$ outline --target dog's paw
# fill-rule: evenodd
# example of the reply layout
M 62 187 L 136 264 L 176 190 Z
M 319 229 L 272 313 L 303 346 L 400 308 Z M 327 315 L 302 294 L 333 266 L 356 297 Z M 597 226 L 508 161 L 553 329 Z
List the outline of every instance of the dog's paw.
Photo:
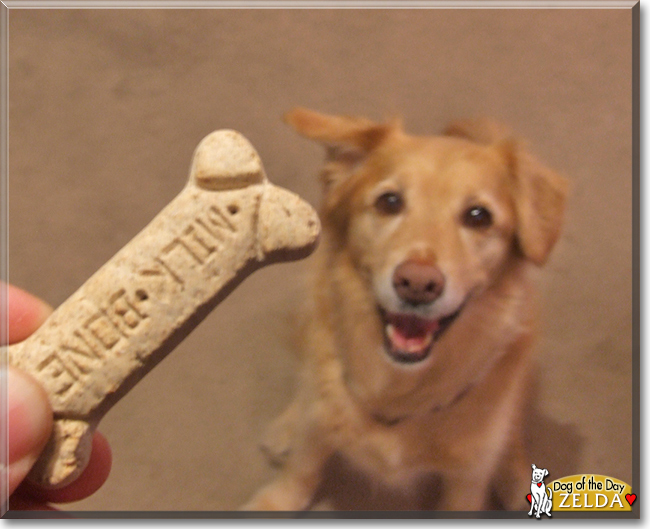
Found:
M 282 504 L 277 502 L 272 498 L 265 496 L 257 495 L 239 508 L 240 511 L 254 511 L 258 512 L 273 511 L 280 511 L 284 510 L 281 505 Z
M 259 491 L 245 504 L 240 507 L 239 511 L 283 511 L 287 512 L 300 511 L 307 509 L 311 500 L 308 489 L 302 487 L 298 482 L 279 480 L 266 486 Z
M 285 413 L 272 422 L 265 432 L 261 443 L 260 448 L 272 465 L 277 466 L 283 466 L 286 462 L 291 452 L 294 433 L 294 416 L 289 409 Z

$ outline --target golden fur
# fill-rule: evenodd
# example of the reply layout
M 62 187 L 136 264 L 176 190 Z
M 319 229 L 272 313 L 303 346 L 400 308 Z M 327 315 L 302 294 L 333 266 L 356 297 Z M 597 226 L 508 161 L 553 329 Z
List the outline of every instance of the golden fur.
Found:
M 426 473 L 438 473 L 443 479 L 443 495 L 438 508 L 463 511 L 483 509 L 493 482 L 505 507 L 518 507 L 528 487 L 530 463 L 523 452 L 520 435 L 520 408 L 529 370 L 536 318 L 530 268 L 544 264 L 561 231 L 567 182 L 537 161 L 501 127 L 484 120 L 451 124 L 442 136 L 409 136 L 398 121 L 378 123 L 362 118 L 326 115 L 296 108 L 285 118 L 301 134 L 325 144 L 329 156 L 323 171 L 322 242 L 314 257 L 314 283 L 302 349 L 303 354 L 298 393 L 288 410 L 273 425 L 265 448 L 282 467 L 277 479 L 260 491 L 243 509 L 270 510 L 309 509 L 326 461 L 336 453 L 374 477 L 407 486 Z M 428 281 L 414 294 L 426 296 L 426 302 L 398 295 L 400 266 L 408 262 L 406 289 L 422 274 Z

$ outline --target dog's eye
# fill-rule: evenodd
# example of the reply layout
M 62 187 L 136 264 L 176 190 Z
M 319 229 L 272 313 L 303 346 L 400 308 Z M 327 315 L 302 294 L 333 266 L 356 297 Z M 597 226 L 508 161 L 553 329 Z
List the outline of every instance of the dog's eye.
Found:
M 466 227 L 478 229 L 482 228 L 486 228 L 492 225 L 493 221 L 491 212 L 486 208 L 482 206 L 472 206 L 465 211 L 462 219 L 463 223 Z
M 381 214 L 394 215 L 400 213 L 404 208 L 405 203 L 402 195 L 397 192 L 386 192 L 379 196 L 375 202 L 375 207 Z

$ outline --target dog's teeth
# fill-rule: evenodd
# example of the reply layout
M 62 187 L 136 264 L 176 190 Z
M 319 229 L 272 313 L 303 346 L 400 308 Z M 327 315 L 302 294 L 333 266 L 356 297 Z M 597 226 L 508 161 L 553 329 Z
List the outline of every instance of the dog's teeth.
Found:
M 420 353 L 425 349 L 430 346 L 433 341 L 433 333 L 429 333 L 425 336 L 421 338 L 408 338 L 403 336 L 393 324 L 386 324 L 386 334 L 392 344 L 395 348 L 404 352 L 413 354 Z
M 432 342 L 433 334 L 428 334 L 424 339 L 420 340 L 407 340 L 407 352 L 412 353 L 419 353 L 428 347 Z

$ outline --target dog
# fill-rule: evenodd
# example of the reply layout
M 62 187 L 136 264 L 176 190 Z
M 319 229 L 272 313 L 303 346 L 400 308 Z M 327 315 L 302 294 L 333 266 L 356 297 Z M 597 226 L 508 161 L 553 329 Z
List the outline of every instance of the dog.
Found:
M 544 485 L 544 477 L 548 475 L 548 470 L 537 468 L 534 463 L 532 466 L 532 479 L 530 488 L 531 494 L 531 507 L 528 515 L 532 516 L 536 506 L 537 507 L 535 516 L 539 519 L 541 514 L 545 514 L 551 518 L 552 498 L 552 490 Z
M 411 491 L 424 476 L 441 476 L 442 492 L 435 508 L 458 511 L 482 510 L 493 489 L 505 508 L 513 508 L 513 498 L 523 498 L 530 477 L 521 432 L 522 401 L 529 377 L 536 323 L 533 270 L 545 263 L 561 232 L 567 192 L 567 180 L 542 164 L 502 126 L 487 120 L 456 121 L 438 136 L 417 136 L 406 133 L 400 120 L 377 122 L 361 117 L 330 115 L 296 107 L 284 119 L 301 134 L 326 146 L 327 158 L 321 174 L 324 196 L 320 213 L 323 230 L 320 245 L 313 257 L 313 282 L 300 344 L 301 366 L 296 397 L 271 427 L 264 446 L 272 461 L 281 465 L 277 478 L 259 491 L 242 509 L 295 511 L 309 509 L 323 478 L 323 468 L 332 457 L 340 457 L 373 478 Z

